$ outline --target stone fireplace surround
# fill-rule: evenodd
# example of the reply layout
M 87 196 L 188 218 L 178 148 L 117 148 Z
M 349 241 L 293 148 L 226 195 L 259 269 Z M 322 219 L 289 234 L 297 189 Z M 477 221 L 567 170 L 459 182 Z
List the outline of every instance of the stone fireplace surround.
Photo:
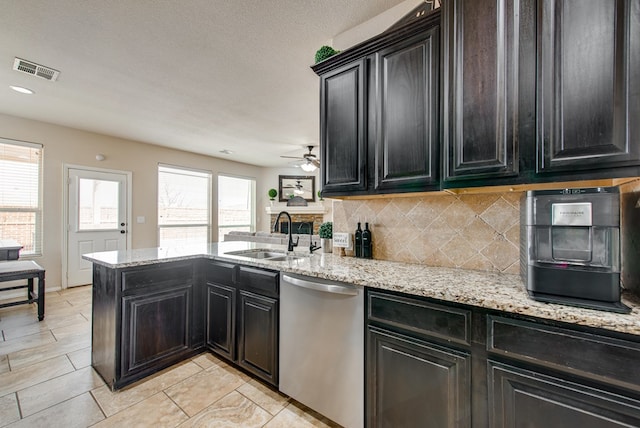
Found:
M 313 206 L 299 207 L 291 206 L 287 207 L 285 203 L 280 206 L 266 207 L 267 214 L 270 214 L 270 225 L 269 229 L 272 230 L 273 226 L 278 214 L 282 211 L 288 212 L 291 216 L 293 223 L 313 223 L 313 234 L 317 235 L 320 226 L 323 222 L 325 210 L 323 206 Z M 280 223 L 287 222 L 287 218 L 284 216 L 280 218 Z M 294 225 L 293 233 L 297 233 Z M 278 230 L 282 230 L 280 227 Z

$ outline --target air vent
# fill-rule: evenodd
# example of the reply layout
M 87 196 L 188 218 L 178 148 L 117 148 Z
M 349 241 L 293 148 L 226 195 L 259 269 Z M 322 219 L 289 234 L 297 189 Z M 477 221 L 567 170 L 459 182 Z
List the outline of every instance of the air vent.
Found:
M 13 70 L 36 76 L 50 81 L 56 81 L 59 75 L 60 71 L 44 66 L 40 65 L 36 63 L 15 57 L 14 61 Z

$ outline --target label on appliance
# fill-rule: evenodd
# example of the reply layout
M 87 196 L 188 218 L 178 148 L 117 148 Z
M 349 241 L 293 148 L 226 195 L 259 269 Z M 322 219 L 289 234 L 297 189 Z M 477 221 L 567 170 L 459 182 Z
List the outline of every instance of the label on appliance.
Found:
M 592 204 L 588 202 L 586 203 L 558 203 L 552 204 L 552 225 L 557 226 L 592 226 Z

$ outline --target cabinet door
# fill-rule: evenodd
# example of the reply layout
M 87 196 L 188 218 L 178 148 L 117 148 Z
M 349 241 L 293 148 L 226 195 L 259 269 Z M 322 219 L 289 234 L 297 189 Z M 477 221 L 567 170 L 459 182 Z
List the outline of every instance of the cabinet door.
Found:
M 207 283 L 207 347 L 218 354 L 222 355 L 230 360 L 234 360 L 236 356 L 235 347 L 236 342 L 235 339 L 236 291 L 233 287 L 211 283 Z
M 538 2 L 538 32 L 539 36 L 538 57 L 538 172 L 590 170 L 640 164 L 640 120 L 640 0 L 544 0 Z
M 364 190 L 367 188 L 366 175 L 367 168 L 365 143 L 366 117 L 365 93 L 366 89 L 365 74 L 365 60 L 360 60 L 323 74 L 320 80 L 320 99 L 321 113 L 320 117 L 321 171 L 323 194 L 332 195 L 342 194 L 352 191 Z
M 439 46 L 439 27 L 436 26 L 426 34 L 383 50 L 377 53 L 378 81 L 378 129 L 376 133 L 376 167 L 375 190 L 424 190 L 430 185 L 439 185 L 438 167 L 439 161 L 439 98 L 438 94 Z
M 276 387 L 278 383 L 278 301 L 267 297 L 257 295 L 247 291 L 241 290 L 239 294 L 238 339 L 238 364 Z
M 465 353 L 415 340 L 407 337 L 375 328 L 368 327 L 368 356 L 367 367 L 366 408 L 367 427 L 374 427 L 459 428 L 470 426 L 470 410 L 471 405 L 470 356 Z
M 604 428 L 640 426 L 640 401 L 617 394 L 613 394 L 592 387 L 571 382 L 555 377 L 494 362 L 489 360 L 490 416 L 490 426 L 498 428 L 505 427 L 533 427 L 558 428 L 563 427 Z
M 151 293 L 149 289 L 142 289 L 141 293 L 122 297 L 122 332 L 121 359 L 122 363 L 121 376 L 125 377 L 147 369 L 160 369 L 180 358 L 181 354 L 189 351 L 190 324 L 193 285 L 189 285 Z
M 518 153 L 518 32 L 519 0 L 450 0 L 443 3 L 443 42 L 444 61 L 443 150 L 444 180 L 450 182 L 471 179 L 517 176 L 519 172 Z

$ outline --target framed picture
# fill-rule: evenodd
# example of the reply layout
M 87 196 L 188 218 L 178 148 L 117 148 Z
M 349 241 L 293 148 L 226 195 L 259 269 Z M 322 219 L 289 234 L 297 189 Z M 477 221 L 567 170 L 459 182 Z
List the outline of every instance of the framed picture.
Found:
M 279 202 L 287 202 L 292 196 L 299 196 L 309 202 L 314 202 L 316 194 L 315 187 L 315 176 L 297 176 L 279 175 Z

